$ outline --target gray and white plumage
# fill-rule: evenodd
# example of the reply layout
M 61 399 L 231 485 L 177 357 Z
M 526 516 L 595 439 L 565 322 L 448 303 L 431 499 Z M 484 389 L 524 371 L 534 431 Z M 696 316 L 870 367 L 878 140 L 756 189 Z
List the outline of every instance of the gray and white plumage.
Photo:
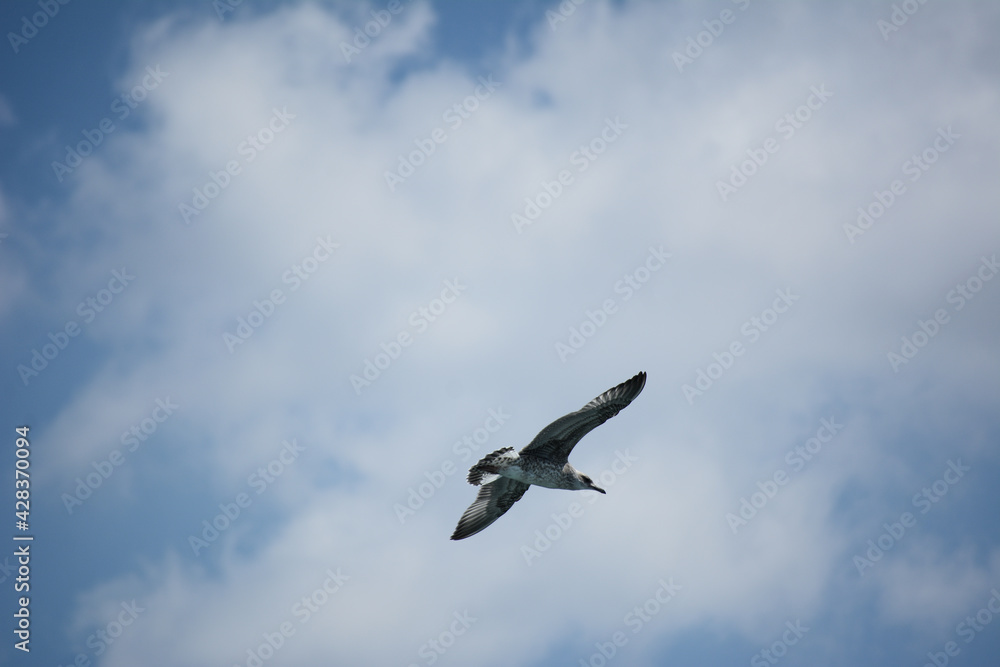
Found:
M 470 469 L 468 479 L 470 484 L 481 486 L 476 499 L 463 514 L 451 539 L 456 540 L 463 539 L 482 531 L 510 509 L 524 494 L 531 484 L 552 488 L 576 490 L 590 489 L 606 493 L 594 484 L 590 477 L 579 472 L 568 461 L 568 457 L 575 446 L 586 434 L 620 412 L 637 397 L 645 385 L 646 373 L 640 372 L 632 378 L 601 394 L 579 410 L 568 414 L 549 424 L 526 446 L 515 454 L 513 447 L 505 447 L 488 454 Z

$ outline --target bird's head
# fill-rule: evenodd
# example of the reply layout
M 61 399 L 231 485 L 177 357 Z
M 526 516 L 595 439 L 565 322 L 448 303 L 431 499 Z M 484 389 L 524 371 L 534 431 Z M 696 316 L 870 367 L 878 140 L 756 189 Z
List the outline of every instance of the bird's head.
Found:
M 597 486 L 590 477 L 584 474 L 580 473 L 578 477 L 579 481 L 584 485 L 580 488 L 589 489 L 597 491 L 603 494 L 607 494 L 605 490 Z

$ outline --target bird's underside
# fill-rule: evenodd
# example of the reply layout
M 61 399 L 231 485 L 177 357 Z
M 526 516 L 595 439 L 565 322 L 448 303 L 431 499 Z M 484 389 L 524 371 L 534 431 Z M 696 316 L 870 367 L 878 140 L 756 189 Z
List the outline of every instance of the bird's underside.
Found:
M 598 396 L 579 410 L 566 415 L 548 425 L 525 447 L 517 453 L 510 447 L 502 448 L 486 456 L 470 469 L 468 480 L 471 484 L 481 485 L 475 500 L 463 514 L 451 538 L 455 540 L 463 539 L 482 531 L 510 509 L 524 494 L 530 485 L 534 484 L 551 488 L 603 490 L 593 484 L 592 480 L 568 464 L 568 457 L 575 445 L 589 432 L 615 415 L 631 403 L 643 389 L 647 377 L 644 371 Z

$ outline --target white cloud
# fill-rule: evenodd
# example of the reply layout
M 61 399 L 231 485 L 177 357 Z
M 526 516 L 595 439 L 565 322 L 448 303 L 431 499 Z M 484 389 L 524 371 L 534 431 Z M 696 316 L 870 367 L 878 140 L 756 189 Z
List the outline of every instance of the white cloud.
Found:
M 962 549 L 947 555 L 941 554 L 941 545 L 928 544 L 926 539 L 914 548 L 909 556 L 886 563 L 885 576 L 879 579 L 885 615 L 894 622 L 902 624 L 912 623 L 941 634 L 942 640 L 951 639 L 956 625 L 967 616 L 974 616 L 987 602 L 1000 579 L 1000 553 L 993 551 L 982 565 L 971 549 Z

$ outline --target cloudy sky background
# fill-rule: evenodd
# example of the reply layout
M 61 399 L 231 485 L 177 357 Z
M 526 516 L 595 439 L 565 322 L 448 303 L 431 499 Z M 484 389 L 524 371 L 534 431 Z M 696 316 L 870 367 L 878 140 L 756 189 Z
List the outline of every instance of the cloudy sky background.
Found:
M 927 3 L 908 16 L 889 2 L 827 6 L 756 2 L 666 3 L 581 3 L 406 3 L 387 14 L 386 4 L 244 3 L 222 13 L 210 2 L 121 6 L 70 2 L 29 38 L 15 39 L 40 5 L 9 2 L 0 13 L 6 44 L 0 76 L 0 342 L 3 353 L 4 495 L 13 506 L 14 426 L 31 426 L 31 664 L 172 665 L 332 664 L 598 665 L 613 645 L 617 664 L 771 664 L 922 664 L 951 647 L 950 665 L 993 665 L 1000 646 L 1000 537 L 997 518 L 1000 280 L 991 280 L 1000 243 L 997 184 L 1000 143 L 1000 10 L 987 3 Z M 475 492 L 463 475 L 478 456 L 503 446 L 522 447 L 546 424 L 642 369 L 650 375 L 643 395 L 574 451 L 574 465 L 604 482 L 606 497 L 535 488 L 494 526 L 463 542 L 447 539 Z M 433 136 L 434 151 L 391 189 L 386 178 Z M 13 557 L 3 556 L 4 615 L 15 610 Z M 86 134 L 101 141 L 77 166 L 58 168 Z M 887 201 L 894 199 L 868 229 L 853 229 L 859 209 Z M 277 289 L 281 298 L 261 324 L 251 312 Z M 202 546 L 191 546 L 212 520 L 227 527 Z M 0 653 L 9 665 L 22 658 L 7 631 Z M 743 526 L 735 522 L 744 499 L 760 505 Z M 359 384 L 367 362 L 384 366 L 370 385 Z M 806 461 L 800 451 L 816 435 L 828 441 Z M 546 206 L 528 225 L 511 216 L 533 214 L 525 198 Z M 196 190 L 214 196 L 189 219 Z M 241 318 L 260 324 L 236 345 Z M 239 500 L 245 505 L 232 521 L 217 516 Z M 904 338 L 923 345 L 903 364 Z M 452 304 L 434 301 L 458 284 Z

